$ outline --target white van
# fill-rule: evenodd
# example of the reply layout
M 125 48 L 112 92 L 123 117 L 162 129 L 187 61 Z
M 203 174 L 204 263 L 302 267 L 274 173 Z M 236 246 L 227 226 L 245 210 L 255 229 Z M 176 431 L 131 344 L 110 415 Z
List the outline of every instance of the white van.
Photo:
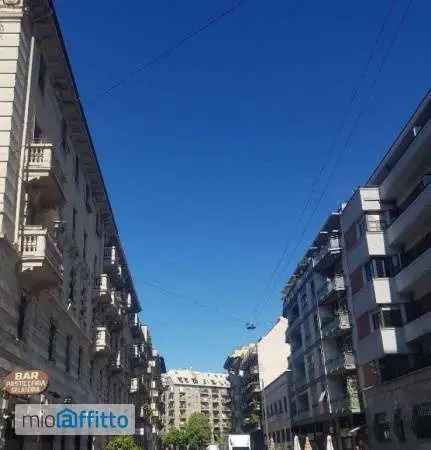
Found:
M 250 450 L 250 435 L 246 434 L 230 434 L 228 437 L 228 449 L 231 450 Z

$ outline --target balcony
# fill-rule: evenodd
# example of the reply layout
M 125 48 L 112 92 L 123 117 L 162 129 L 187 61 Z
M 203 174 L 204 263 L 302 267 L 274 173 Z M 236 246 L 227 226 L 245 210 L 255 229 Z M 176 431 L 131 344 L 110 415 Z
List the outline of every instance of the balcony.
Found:
M 303 421 L 309 418 L 310 418 L 310 409 L 305 409 L 297 412 L 297 414 L 293 417 L 293 421 L 296 423 Z
M 341 239 L 338 237 L 330 237 L 325 245 L 322 246 L 318 254 L 314 258 L 314 262 L 315 270 L 322 272 L 326 272 L 337 260 L 341 255 Z
M 123 354 L 121 351 L 117 351 L 115 356 L 112 360 L 110 365 L 111 373 L 118 373 L 123 372 L 126 368 L 125 359 Z
M 131 317 L 130 326 L 131 333 L 133 338 L 138 341 L 144 341 L 145 339 L 144 333 L 143 333 L 140 320 L 139 321 L 139 317 L 137 313 L 133 313 Z
M 29 187 L 37 191 L 40 196 L 41 202 L 45 207 L 54 206 L 64 203 L 65 198 L 63 185 L 67 181 L 58 161 L 55 156 L 55 151 L 52 143 L 34 142 L 29 145 L 25 170 L 25 174 Z
M 95 300 L 99 300 L 104 303 L 110 302 L 111 298 L 111 289 L 110 282 L 109 278 L 107 274 L 102 274 L 95 279 L 94 288 L 93 292 Z
M 143 368 L 147 366 L 148 361 L 144 353 L 140 351 L 135 351 L 132 355 L 131 359 L 131 363 L 133 368 Z
M 123 270 L 121 264 L 120 253 L 117 246 L 111 245 L 104 248 L 104 271 L 109 274 L 113 283 L 117 285 L 117 287 L 122 287 L 123 283 Z
M 348 351 L 340 353 L 342 354 L 334 358 L 326 360 L 326 365 L 327 373 L 333 375 L 343 374 L 351 370 L 355 370 L 356 366 L 354 356 L 352 352 Z
M 396 245 L 400 245 L 412 239 L 416 233 L 416 235 L 424 234 L 427 230 L 427 218 L 429 215 L 429 209 L 431 205 L 431 175 L 426 175 L 415 188 L 402 205 L 400 205 L 398 217 L 391 224 L 386 233 L 388 244 L 392 246 Z
M 357 394 L 355 395 L 348 396 L 339 399 L 331 400 L 331 405 L 332 413 L 336 415 L 343 415 L 355 413 L 361 413 L 359 398 Z
M 317 293 L 318 303 L 321 304 L 328 303 L 339 298 L 345 294 L 345 289 L 346 291 L 344 277 L 341 275 L 337 275 L 331 279 L 327 280 L 320 288 Z
M 138 392 L 139 388 L 139 379 L 135 377 L 130 380 L 130 387 L 129 392 L 130 394 L 134 394 Z
M 109 330 L 105 327 L 97 327 L 96 330 L 95 340 L 94 347 L 96 356 L 105 356 L 109 355 L 111 350 L 110 345 L 110 335 Z
M 414 320 L 404 325 L 404 330 L 405 342 L 410 343 L 425 336 L 431 334 L 431 312 L 427 312 Z
M 326 321 L 322 321 L 322 334 L 323 338 L 335 338 L 341 335 L 350 331 L 351 327 L 350 320 L 347 312 L 338 312 L 333 320 Z
M 121 294 L 117 291 L 111 289 L 110 295 L 105 298 L 103 303 L 99 303 L 101 308 L 101 315 L 107 323 L 111 329 L 116 329 L 123 326 L 125 317 L 123 313 L 122 306 L 122 301 Z
M 426 288 L 429 276 L 429 269 L 431 266 L 431 233 L 428 233 L 424 238 L 403 256 L 403 269 L 396 275 L 395 279 L 398 290 L 401 293 L 405 293 L 411 290 L 416 289 Z
M 22 271 L 23 281 L 26 287 L 33 289 L 48 287 L 61 284 L 63 280 L 63 255 L 52 233 L 46 228 L 36 225 L 26 225 L 23 230 L 21 237 L 22 263 Z
M 295 392 L 296 391 L 303 389 L 302 388 L 308 384 L 307 376 L 306 375 L 305 370 L 303 371 L 298 371 L 296 375 L 294 375 L 294 381 L 293 379 L 294 385 Z

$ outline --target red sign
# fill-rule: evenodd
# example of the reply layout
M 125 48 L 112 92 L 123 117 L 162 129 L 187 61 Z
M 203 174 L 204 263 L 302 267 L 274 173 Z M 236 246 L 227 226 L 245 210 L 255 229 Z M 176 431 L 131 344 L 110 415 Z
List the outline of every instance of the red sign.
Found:
M 48 376 L 45 372 L 38 370 L 24 370 L 22 371 L 14 371 L 8 374 L 3 380 L 3 384 L 5 391 L 12 395 L 36 395 L 42 393 L 48 387 Z

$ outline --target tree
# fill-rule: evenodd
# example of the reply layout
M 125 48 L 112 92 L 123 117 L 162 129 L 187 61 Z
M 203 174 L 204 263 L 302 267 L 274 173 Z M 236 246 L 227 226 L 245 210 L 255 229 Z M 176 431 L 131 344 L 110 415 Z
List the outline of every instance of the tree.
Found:
M 164 435 L 163 440 L 163 445 L 166 446 L 172 446 L 175 448 L 181 448 L 186 446 L 187 445 L 186 438 L 184 430 L 178 429 L 174 427 L 173 427 L 169 429 L 169 431 Z
M 210 424 L 208 418 L 203 414 L 199 413 L 195 413 L 190 416 L 185 429 L 186 438 L 188 446 L 192 449 L 200 449 L 207 446 L 211 440 L 211 431 Z
M 108 441 L 105 447 L 105 450 L 142 450 L 136 444 L 134 440 L 131 436 L 115 436 Z

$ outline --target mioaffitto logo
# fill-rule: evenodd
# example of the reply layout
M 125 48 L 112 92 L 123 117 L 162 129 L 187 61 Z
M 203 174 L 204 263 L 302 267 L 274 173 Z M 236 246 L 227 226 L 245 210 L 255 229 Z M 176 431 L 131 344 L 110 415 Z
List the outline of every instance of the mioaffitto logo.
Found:
M 40 435 L 44 434 L 85 435 L 130 435 L 135 433 L 135 407 L 131 404 L 52 404 L 48 405 L 30 404 L 15 406 L 15 433 L 18 435 Z

